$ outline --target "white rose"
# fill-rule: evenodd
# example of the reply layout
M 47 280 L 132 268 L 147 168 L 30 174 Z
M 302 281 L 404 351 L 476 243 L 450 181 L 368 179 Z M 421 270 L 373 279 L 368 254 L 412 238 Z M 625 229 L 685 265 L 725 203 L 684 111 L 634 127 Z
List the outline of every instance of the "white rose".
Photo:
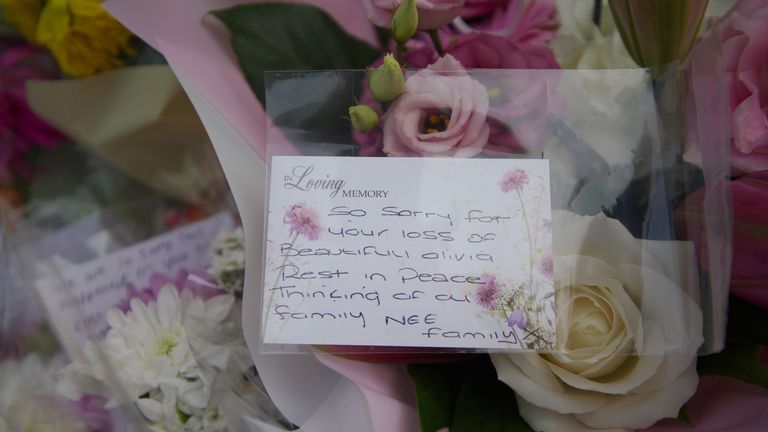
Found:
M 558 339 L 556 352 L 547 354 L 525 353 L 491 355 L 499 378 L 515 390 L 521 414 L 534 429 L 540 431 L 566 431 L 631 429 L 648 427 L 661 418 L 676 417 L 681 406 L 693 395 L 697 385 L 696 352 L 702 341 L 702 317 L 700 309 L 688 294 L 698 287 L 692 245 L 686 242 L 636 240 L 618 221 L 602 216 L 578 216 L 564 212 L 555 212 L 553 218 Z
M 599 69 L 630 68 L 638 67 L 627 51 L 613 20 L 607 0 L 603 0 L 601 12 L 600 26 L 595 25 L 593 18 L 595 1 L 591 0 L 557 0 L 557 7 L 561 25 L 550 44 L 561 67 L 565 69 Z

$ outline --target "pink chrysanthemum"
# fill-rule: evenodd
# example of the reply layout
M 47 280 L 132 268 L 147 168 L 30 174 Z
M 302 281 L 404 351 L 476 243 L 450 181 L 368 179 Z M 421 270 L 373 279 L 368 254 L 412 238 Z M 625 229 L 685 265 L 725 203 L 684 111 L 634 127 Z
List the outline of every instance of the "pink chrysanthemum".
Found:
M 289 208 L 284 217 L 284 223 L 288 224 L 292 233 L 303 235 L 312 241 L 318 239 L 322 228 L 319 223 L 319 217 L 315 209 L 308 207 L 304 204 L 295 204 Z
M 540 260 L 538 267 L 540 273 L 546 277 L 551 280 L 554 278 L 553 258 L 551 253 L 546 253 Z
M 496 302 L 502 292 L 499 284 L 494 275 L 486 274 L 481 275 L 481 283 L 476 290 L 476 302 L 484 308 L 487 309 L 491 309 L 496 306 Z
M 500 185 L 503 192 L 509 192 L 515 190 L 521 190 L 528 182 L 528 175 L 526 171 L 520 169 L 516 169 L 506 173 Z

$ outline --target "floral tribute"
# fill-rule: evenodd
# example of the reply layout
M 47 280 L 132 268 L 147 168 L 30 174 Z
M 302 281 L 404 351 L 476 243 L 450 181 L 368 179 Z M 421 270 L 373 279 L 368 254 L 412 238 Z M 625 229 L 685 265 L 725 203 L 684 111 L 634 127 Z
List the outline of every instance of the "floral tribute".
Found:
M 75 401 L 82 401 L 86 398 L 103 398 L 102 407 L 108 409 L 132 404 L 142 416 L 143 423 L 154 431 L 229 431 L 230 424 L 218 404 L 213 385 L 218 380 L 241 384 L 249 361 L 242 358 L 245 350 L 239 316 L 244 269 L 242 235 L 242 228 L 223 233 L 212 242 L 211 249 L 214 259 L 209 271 L 179 271 L 173 278 L 163 274 L 150 275 L 148 286 L 139 289 L 129 283 L 126 287 L 126 298 L 107 313 L 109 329 L 103 340 L 87 342 L 83 358 L 70 364 L 60 372 L 57 387 L 59 393 Z

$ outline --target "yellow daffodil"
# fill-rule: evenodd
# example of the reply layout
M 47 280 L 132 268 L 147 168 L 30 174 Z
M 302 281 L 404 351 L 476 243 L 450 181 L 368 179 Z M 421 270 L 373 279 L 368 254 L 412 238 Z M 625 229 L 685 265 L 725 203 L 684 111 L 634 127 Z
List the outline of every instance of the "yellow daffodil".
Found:
M 50 50 L 65 73 L 75 76 L 83 76 L 110 69 L 123 65 L 126 57 L 134 52 L 131 43 L 132 34 L 116 20 L 101 6 L 99 0 L 47 0 L 36 29 L 36 40 Z
M 35 42 L 35 38 L 38 20 L 40 16 L 43 6 L 43 0 L 0 0 L 0 5 L 3 10 L 3 18 L 7 23 L 16 28 L 27 41 L 31 42 Z

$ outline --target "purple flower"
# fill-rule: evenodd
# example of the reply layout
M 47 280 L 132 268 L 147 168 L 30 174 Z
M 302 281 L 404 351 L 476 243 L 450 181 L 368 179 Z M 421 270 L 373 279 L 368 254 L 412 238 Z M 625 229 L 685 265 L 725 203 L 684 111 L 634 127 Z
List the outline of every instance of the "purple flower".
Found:
M 308 207 L 304 203 L 291 206 L 285 215 L 284 222 L 290 226 L 291 233 L 299 235 L 303 235 L 312 241 L 319 238 L 321 227 L 319 223 L 319 217 L 315 209 Z
M 107 410 L 105 407 L 107 399 L 99 396 L 86 395 L 77 401 L 69 401 L 69 409 L 81 420 L 88 426 L 89 430 L 98 431 L 125 431 L 127 426 L 124 419 L 119 410 Z
M 126 284 L 127 296 L 115 306 L 124 313 L 131 310 L 131 301 L 135 298 L 146 304 L 152 301 L 156 301 L 160 290 L 166 285 L 171 284 L 180 292 L 184 290 L 191 290 L 196 297 L 200 297 L 204 299 L 208 299 L 217 295 L 224 294 L 224 292 L 215 282 L 215 277 L 203 271 L 195 271 L 191 273 L 184 269 L 177 271 L 175 278 L 171 278 L 164 274 L 159 273 L 155 273 L 150 276 L 148 286 L 139 290 L 131 283 Z
M 501 293 L 501 289 L 499 284 L 494 275 L 486 274 L 481 275 L 481 283 L 476 290 L 476 302 L 484 308 L 487 309 L 491 309 L 496 306 L 496 302 Z
M 514 309 L 510 314 L 507 320 L 508 327 L 512 327 L 517 326 L 519 329 L 524 330 L 526 323 L 526 318 L 524 312 L 518 309 Z
M 528 176 L 526 171 L 520 169 L 516 169 L 506 173 L 500 185 L 503 192 L 509 192 L 513 190 L 521 190 L 528 182 Z
M 553 258 L 551 252 L 548 252 L 542 256 L 539 263 L 538 268 L 541 274 L 551 280 L 554 279 Z

